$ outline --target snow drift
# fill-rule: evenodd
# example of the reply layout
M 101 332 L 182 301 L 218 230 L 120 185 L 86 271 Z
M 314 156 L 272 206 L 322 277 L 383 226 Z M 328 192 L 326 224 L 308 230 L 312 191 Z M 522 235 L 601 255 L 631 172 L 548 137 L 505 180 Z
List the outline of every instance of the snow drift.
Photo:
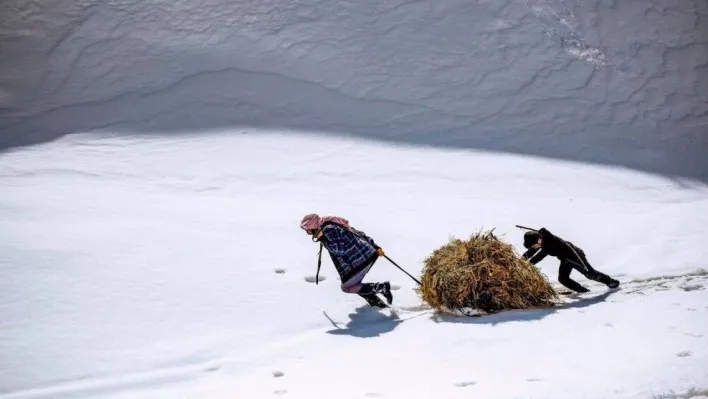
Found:
M 708 168 L 706 129 L 708 118 L 708 5 L 699 0 L 531 0 L 423 1 L 419 0 L 363 1 L 305 0 L 297 1 L 149 0 L 4 0 L 0 36 L 0 142 L 3 147 L 47 140 L 68 133 L 98 129 L 137 132 L 167 132 L 232 127 L 273 127 L 344 134 L 415 143 L 467 147 L 628 166 L 649 171 L 705 178 Z

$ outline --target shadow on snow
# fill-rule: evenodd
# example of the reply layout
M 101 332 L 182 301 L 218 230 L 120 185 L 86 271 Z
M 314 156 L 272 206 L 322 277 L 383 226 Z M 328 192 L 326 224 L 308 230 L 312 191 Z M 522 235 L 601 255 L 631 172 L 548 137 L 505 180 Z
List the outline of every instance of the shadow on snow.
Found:
M 367 305 L 356 308 L 355 312 L 348 315 L 350 319 L 343 328 L 340 323 L 336 322 L 323 311 L 324 315 L 335 328 L 326 332 L 329 334 L 336 335 L 348 335 L 361 338 L 368 338 L 380 336 L 391 331 L 403 321 L 395 311 L 390 309 L 392 315 L 387 315 L 378 310 Z
M 590 297 L 563 304 L 554 308 L 525 310 L 513 310 L 501 312 L 496 314 L 479 317 L 470 317 L 445 314 L 435 314 L 430 318 L 437 323 L 489 324 L 494 325 L 507 322 L 526 322 L 540 320 L 550 315 L 563 310 L 585 308 L 603 302 L 611 295 L 619 290 L 609 290 L 609 291 Z M 334 321 L 327 313 L 323 311 L 324 316 L 328 319 L 334 328 L 327 331 L 328 334 L 337 335 L 347 335 L 362 338 L 368 338 L 377 337 L 392 331 L 402 322 L 409 318 L 401 318 L 395 310 L 390 309 L 391 315 L 383 314 L 380 309 L 375 309 L 368 306 L 361 306 L 348 315 L 350 319 L 343 328 L 340 322 Z
M 444 314 L 435 314 L 432 318 L 436 323 L 447 322 L 454 323 L 477 324 L 490 324 L 494 325 L 507 322 L 519 322 L 540 320 L 559 311 L 570 309 L 578 309 L 588 307 L 605 301 L 611 295 L 619 290 L 610 290 L 601 294 L 586 298 L 584 298 L 557 306 L 553 308 L 524 310 L 514 310 L 504 311 L 496 314 L 479 317 L 473 317 L 459 316 Z

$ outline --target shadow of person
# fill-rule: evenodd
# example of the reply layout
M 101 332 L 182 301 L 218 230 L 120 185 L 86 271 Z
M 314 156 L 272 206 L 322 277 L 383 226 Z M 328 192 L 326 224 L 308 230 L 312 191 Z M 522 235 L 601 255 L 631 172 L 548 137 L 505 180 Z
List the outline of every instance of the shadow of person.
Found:
M 520 310 L 513 310 L 505 311 L 495 314 L 478 317 L 455 316 L 446 314 L 438 314 L 432 317 L 433 321 L 440 323 L 448 322 L 453 323 L 480 324 L 490 324 L 494 325 L 507 322 L 524 322 L 540 320 L 554 313 L 568 309 L 578 309 L 588 307 L 605 301 L 611 295 L 618 291 L 616 290 L 610 290 L 603 293 L 591 297 L 583 298 L 551 308 L 542 309 Z
M 336 335 L 348 335 L 361 338 L 368 338 L 377 337 L 390 332 L 401 322 L 397 313 L 392 310 L 390 316 L 383 313 L 378 309 L 366 305 L 356 308 L 354 313 L 348 314 L 350 320 L 343 328 L 323 311 L 324 314 L 335 328 L 326 332 L 329 334 Z

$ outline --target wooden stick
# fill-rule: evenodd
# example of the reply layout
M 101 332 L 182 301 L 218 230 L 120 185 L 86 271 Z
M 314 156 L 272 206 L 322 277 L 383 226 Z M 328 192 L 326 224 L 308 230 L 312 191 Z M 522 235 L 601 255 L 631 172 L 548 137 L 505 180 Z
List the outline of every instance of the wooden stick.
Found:
M 517 228 L 523 229 L 531 231 L 538 232 L 538 230 L 531 228 L 519 225 L 516 225 Z

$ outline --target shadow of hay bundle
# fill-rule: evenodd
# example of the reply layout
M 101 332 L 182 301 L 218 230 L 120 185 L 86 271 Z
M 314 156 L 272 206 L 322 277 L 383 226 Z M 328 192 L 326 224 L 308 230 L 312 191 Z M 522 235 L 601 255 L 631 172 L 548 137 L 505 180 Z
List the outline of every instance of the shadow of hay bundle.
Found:
M 545 308 L 554 306 L 558 297 L 545 275 L 536 267 L 518 256 L 512 246 L 499 240 L 491 231 L 474 234 L 468 241 L 452 238 L 449 243 L 436 250 L 426 259 L 421 280 L 422 286 L 417 289 L 424 301 L 437 310 L 454 310 L 462 308 L 472 308 L 492 313 L 507 309 L 522 309 Z

